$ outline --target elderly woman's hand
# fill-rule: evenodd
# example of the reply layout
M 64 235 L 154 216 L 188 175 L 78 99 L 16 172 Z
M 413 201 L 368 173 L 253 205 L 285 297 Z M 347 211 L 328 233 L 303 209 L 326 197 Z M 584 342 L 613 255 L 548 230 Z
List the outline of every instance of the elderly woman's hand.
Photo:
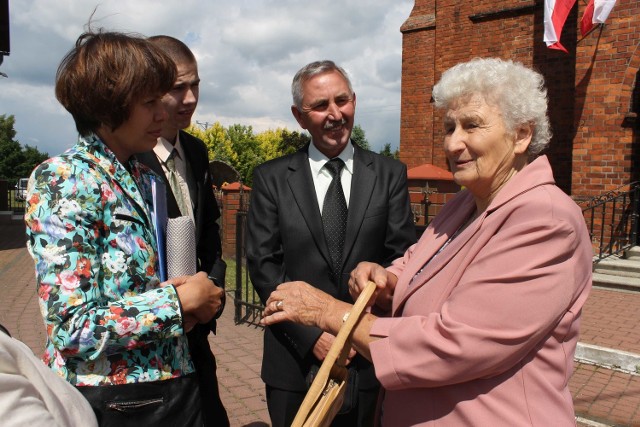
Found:
M 284 283 L 278 286 L 271 294 L 266 303 L 261 324 L 266 326 L 285 321 L 289 321 L 308 326 L 316 326 L 334 337 L 337 336 L 347 316 L 354 306 L 336 299 L 305 282 L 298 281 Z M 376 317 L 370 314 L 365 314 L 352 332 L 352 347 L 365 358 L 371 360 L 369 345 L 371 341 L 378 339 L 370 336 L 369 332 Z M 322 354 L 315 352 L 321 348 L 314 348 L 314 354 L 319 360 L 323 360 L 326 355 L 325 350 Z M 349 356 L 349 360 L 356 354 L 351 351 Z
M 376 290 L 372 299 L 380 309 L 387 311 L 391 309 L 393 294 L 397 281 L 397 277 L 389 272 L 381 265 L 369 262 L 361 262 L 352 270 L 348 284 L 350 294 L 355 301 L 370 280 L 376 284 Z
M 323 327 L 324 321 L 324 316 L 339 308 L 337 307 L 343 304 L 348 311 L 348 304 L 336 300 L 331 296 L 312 286 L 305 282 L 300 281 L 284 283 L 278 286 L 276 290 L 272 292 L 266 304 L 261 324 L 268 325 L 285 321 L 291 321 L 302 325 Z

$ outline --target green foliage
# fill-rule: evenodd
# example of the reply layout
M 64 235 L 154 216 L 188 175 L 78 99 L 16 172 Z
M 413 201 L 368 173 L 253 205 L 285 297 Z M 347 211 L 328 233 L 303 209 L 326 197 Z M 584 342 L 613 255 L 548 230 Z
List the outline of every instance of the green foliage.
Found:
M 234 152 L 230 141 L 227 137 L 226 130 L 219 122 L 216 122 L 204 131 L 199 128 L 192 125 L 186 131 L 203 140 L 208 150 L 209 160 L 219 160 L 231 165 L 234 166 L 238 163 L 238 155 Z
M 45 160 L 49 158 L 49 153 L 41 153 L 37 148 L 25 145 L 23 149 L 24 158 L 24 162 L 16 167 L 17 172 L 19 177 L 29 177 L 34 168 Z
M 0 178 L 14 181 L 20 178 L 25 178 L 29 176 L 34 167 L 49 157 L 48 153 L 41 153 L 35 148 L 27 145 L 23 148 L 15 138 L 16 132 L 14 128 L 16 118 L 12 115 L 0 115 Z
M 386 143 L 383 147 L 383 148 L 379 153 L 382 155 L 393 158 L 398 159 L 399 159 L 399 149 L 397 149 L 393 152 L 391 151 L 391 147 L 390 143 Z
M 281 128 L 277 128 L 276 130 L 268 130 L 263 132 L 256 135 L 256 139 L 263 154 L 264 162 L 280 156 L 281 155 L 280 144 L 282 140 L 282 135 L 285 130 Z
M 255 134 L 251 126 L 234 124 L 226 128 L 217 122 L 204 130 L 192 125 L 186 131 L 204 141 L 207 147 L 209 160 L 219 160 L 229 164 L 238 171 L 244 184 L 251 186 L 252 182 L 253 169 L 264 162 L 284 155 L 291 154 L 310 143 L 311 139 L 308 134 L 283 128 L 271 129 Z M 370 149 L 369 143 L 366 139 L 364 130 L 357 124 L 352 131 L 352 140 L 361 147 L 365 149 Z M 387 150 L 392 157 L 390 145 Z
M 4 142 L 5 141 L 13 141 L 16 135 L 16 131 L 14 129 L 15 121 L 15 117 L 12 115 L 7 116 L 5 115 L 0 115 L 0 141 Z
M 297 151 L 304 146 L 310 143 L 311 139 L 309 135 L 295 131 L 292 132 L 285 129 L 282 134 L 282 139 L 280 145 L 280 151 L 282 155 L 291 154 Z
M 307 135 L 293 130 L 293 132 L 283 128 L 277 128 L 279 129 L 265 131 L 256 135 L 256 137 L 260 144 L 263 151 L 264 162 L 265 161 L 285 155 L 294 153 L 310 142 L 310 137 Z
M 240 174 L 244 183 L 251 187 L 252 183 L 253 169 L 257 166 L 265 161 L 264 154 L 261 149 L 260 143 L 254 134 L 251 126 L 236 124 L 227 127 L 226 137 L 231 141 L 231 147 L 238 157 L 237 164 L 232 165 Z
M 370 150 L 370 144 L 366 138 L 364 130 L 362 129 L 360 125 L 356 124 L 352 129 L 351 138 L 352 141 L 363 149 Z

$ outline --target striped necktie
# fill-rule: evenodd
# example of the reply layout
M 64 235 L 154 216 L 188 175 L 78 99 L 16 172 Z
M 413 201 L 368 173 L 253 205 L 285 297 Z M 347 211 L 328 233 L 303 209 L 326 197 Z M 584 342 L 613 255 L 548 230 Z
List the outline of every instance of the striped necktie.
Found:
M 177 154 L 177 150 L 174 148 L 167 159 L 165 165 L 169 173 L 168 175 L 168 179 L 172 192 L 173 193 L 179 208 L 182 216 L 188 216 L 189 212 L 180 184 L 179 185 L 178 175 L 176 171 L 175 162 L 174 158 Z

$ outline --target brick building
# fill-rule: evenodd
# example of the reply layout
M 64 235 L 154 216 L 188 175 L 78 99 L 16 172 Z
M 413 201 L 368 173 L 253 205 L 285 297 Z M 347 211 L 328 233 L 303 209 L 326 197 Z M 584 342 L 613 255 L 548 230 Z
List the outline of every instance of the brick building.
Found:
M 561 41 L 570 54 L 547 48 L 543 40 L 544 0 L 481 0 L 472 2 L 457 0 L 439 1 L 415 0 L 414 8 L 401 28 L 403 39 L 400 159 L 411 168 L 428 163 L 447 169 L 442 144 L 442 114 L 435 112 L 431 101 L 431 89 L 443 71 L 457 63 L 476 57 L 494 56 L 516 60 L 536 69 L 545 76 L 549 95 L 549 111 L 554 136 L 548 153 L 559 186 L 578 201 L 586 199 L 640 179 L 640 132 L 638 114 L 640 106 L 640 0 L 618 0 L 606 23 L 581 39 L 579 23 L 586 5 L 587 0 L 577 0 L 564 26 Z

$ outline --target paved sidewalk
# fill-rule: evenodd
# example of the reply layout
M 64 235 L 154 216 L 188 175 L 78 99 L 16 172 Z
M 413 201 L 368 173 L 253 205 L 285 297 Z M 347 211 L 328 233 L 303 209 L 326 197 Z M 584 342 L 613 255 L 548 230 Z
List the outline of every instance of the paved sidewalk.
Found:
M 263 384 L 259 377 L 262 348 L 262 328 L 244 324 L 235 325 L 233 319 L 233 306 L 230 301 L 219 323 L 219 335 L 210 337 L 210 342 L 218 361 L 218 373 L 222 400 L 229 414 L 232 427 L 268 427 L 269 423 Z M 26 251 L 24 230 L 21 221 L 9 221 L 0 217 L 0 320 L 15 336 L 23 341 L 38 355 L 42 353 L 45 337 L 45 333 L 38 307 L 35 286 L 33 262 Z M 640 375 L 628 374 L 583 363 L 576 363 L 574 376 L 569 381 L 580 426 L 640 426 Z M 582 319 L 581 342 L 640 354 L 640 293 L 634 293 L 594 289 L 585 307 Z
M 583 363 L 574 363 L 574 373 L 570 380 L 570 387 L 574 401 L 576 415 L 607 425 L 616 426 L 640 426 L 640 376 Z M 593 289 L 583 311 L 580 340 L 582 342 L 632 353 L 640 354 L 640 293 L 599 289 Z M 640 374 L 640 365 L 636 372 Z
M 246 324 L 235 325 L 233 318 L 234 307 L 232 303 L 233 299 L 228 299 L 227 306 L 218 323 L 218 335 L 214 336 L 210 335 L 209 341 L 217 360 L 218 370 L 218 376 L 221 398 L 229 415 L 231 427 L 249 426 L 254 427 L 269 426 L 269 417 L 266 404 L 264 384 L 260 378 L 260 374 L 263 346 L 263 328 Z

